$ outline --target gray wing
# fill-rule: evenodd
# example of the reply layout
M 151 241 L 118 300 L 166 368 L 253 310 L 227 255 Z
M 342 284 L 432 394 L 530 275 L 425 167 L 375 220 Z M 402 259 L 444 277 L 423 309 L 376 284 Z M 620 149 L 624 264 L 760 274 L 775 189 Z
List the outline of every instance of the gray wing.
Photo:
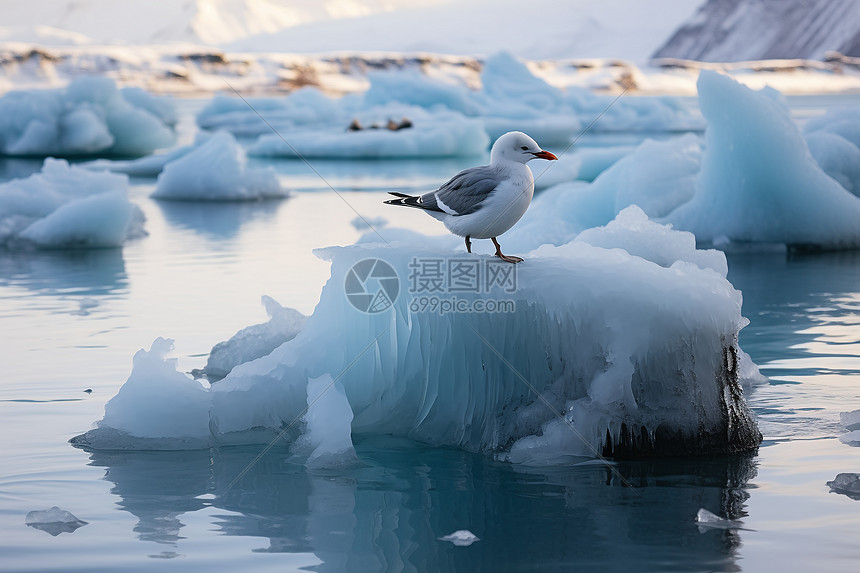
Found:
M 480 209 L 483 202 L 496 188 L 500 182 L 500 177 L 497 171 L 490 166 L 480 166 L 467 169 L 457 174 L 435 191 L 422 195 L 418 201 L 423 205 L 431 205 L 447 213 L 455 215 L 464 215 L 472 213 Z

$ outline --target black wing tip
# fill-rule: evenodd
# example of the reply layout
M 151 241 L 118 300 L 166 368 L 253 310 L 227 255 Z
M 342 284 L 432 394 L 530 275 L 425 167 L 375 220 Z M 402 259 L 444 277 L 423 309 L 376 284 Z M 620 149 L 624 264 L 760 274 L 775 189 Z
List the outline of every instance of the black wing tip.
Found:
M 423 204 L 420 202 L 421 196 L 414 196 L 397 192 L 389 192 L 388 193 L 398 198 L 395 199 L 384 201 L 384 204 L 412 207 L 427 211 L 444 212 L 437 207 L 432 205 Z
M 398 192 L 389 191 L 388 193 L 393 196 L 398 198 L 384 201 L 384 204 L 397 205 L 410 206 L 414 206 L 409 202 L 410 198 L 414 202 L 419 198 L 411 196 L 410 195 Z

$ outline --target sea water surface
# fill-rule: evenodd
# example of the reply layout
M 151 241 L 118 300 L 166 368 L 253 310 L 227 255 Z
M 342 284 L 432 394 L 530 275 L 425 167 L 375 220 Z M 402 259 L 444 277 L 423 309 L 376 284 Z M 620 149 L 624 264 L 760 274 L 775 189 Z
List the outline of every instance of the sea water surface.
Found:
M 432 218 L 407 216 L 381 204 L 385 189 L 430 189 L 458 170 L 486 158 L 426 161 L 313 162 L 325 182 L 298 161 L 269 161 L 295 193 L 287 200 L 246 204 L 159 203 L 149 198 L 154 180 L 133 180 L 132 198 L 146 212 L 148 236 L 113 251 L 0 253 L 0 430 L 3 440 L 0 474 L 0 571 L 299 571 L 855 571 L 860 560 L 860 500 L 830 492 L 826 483 L 841 472 L 860 472 L 860 450 L 840 442 L 839 412 L 860 409 L 860 254 L 855 252 L 796 255 L 772 253 L 729 256 L 729 280 L 744 293 L 744 313 L 751 321 L 741 334 L 741 344 L 771 381 L 746 393 L 766 438 L 757 452 L 744 455 L 618 463 L 611 469 L 601 462 L 546 470 L 511 466 L 481 455 L 385 437 L 361 440 L 355 445 L 362 465 L 346 471 L 312 471 L 290 461 L 287 445 L 275 447 L 256 461 L 261 447 L 237 447 L 195 452 L 88 452 L 71 447 L 66 440 L 89 429 L 130 373 L 132 355 L 159 336 L 174 338 L 182 371 L 202 367 L 210 348 L 245 326 L 265 320 L 261 294 L 310 314 L 328 275 L 328 264 L 312 255 L 313 248 L 354 242 L 363 232 L 352 225 L 358 213 L 433 234 L 442 230 Z M 87 525 L 56 535 L 24 524 L 27 512 L 54 506 L 70 511 Z M 743 523 L 737 529 L 699 528 L 694 517 L 701 508 Z M 39 168 L 39 161 L 0 160 L 2 178 L 25 175 Z M 480 540 L 459 547 L 438 538 L 466 528 Z

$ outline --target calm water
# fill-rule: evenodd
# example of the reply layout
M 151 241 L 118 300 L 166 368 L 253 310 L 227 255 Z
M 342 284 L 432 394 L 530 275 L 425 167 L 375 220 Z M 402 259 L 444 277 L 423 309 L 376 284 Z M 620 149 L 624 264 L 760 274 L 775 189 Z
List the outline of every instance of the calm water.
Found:
M 343 473 L 312 472 L 290 462 L 285 448 L 275 448 L 230 487 L 260 451 L 254 448 L 227 448 L 212 452 L 136 453 L 90 453 L 70 447 L 67 439 L 90 428 L 130 372 L 133 353 L 159 336 L 174 337 L 182 370 L 201 367 L 211 346 L 243 327 L 266 319 L 258 299 L 265 294 L 309 314 L 328 275 L 328 265 L 312 256 L 312 248 L 354 242 L 361 233 L 350 224 L 359 210 L 365 217 L 393 217 L 378 191 L 393 188 L 427 188 L 475 161 L 314 163 L 342 197 L 333 193 L 297 162 L 273 162 L 287 184 L 300 191 L 285 201 L 244 205 L 157 203 L 148 198 L 153 181 L 134 181 L 133 198 L 145 211 L 149 236 L 116 250 L 81 253 L 0 253 L 0 431 L 5 438 L 0 473 L 0 571 L 274 570 L 390 571 L 855 571 L 860 560 L 860 502 L 831 492 L 825 483 L 840 472 L 860 472 L 860 449 L 839 443 L 838 412 L 860 408 L 860 256 L 857 252 L 791 258 L 783 254 L 730 257 L 730 279 L 744 294 L 744 313 L 752 322 L 742 333 L 741 343 L 772 381 L 748 393 L 766 438 L 754 455 L 619 464 L 616 469 L 632 487 L 628 487 L 602 464 L 540 470 L 512 467 L 477 455 L 381 437 L 356 444 L 362 466 Z M 27 512 L 57 505 L 89 523 L 76 531 L 53 536 L 24 524 Z M 744 530 L 699 530 L 693 520 L 700 507 L 744 522 Z M 469 547 L 457 547 L 436 538 L 466 528 L 482 539 Z M 39 166 L 26 162 L 0 161 L 2 177 L 26 174 Z M 437 233 L 439 224 L 428 217 L 404 215 L 398 223 Z

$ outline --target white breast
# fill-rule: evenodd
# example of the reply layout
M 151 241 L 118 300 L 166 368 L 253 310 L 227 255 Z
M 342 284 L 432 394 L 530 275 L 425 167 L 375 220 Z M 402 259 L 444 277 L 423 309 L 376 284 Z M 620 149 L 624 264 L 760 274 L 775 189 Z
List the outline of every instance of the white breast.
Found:
M 534 191 L 533 176 L 531 171 L 526 165 L 512 162 L 506 169 L 505 178 L 491 195 L 482 203 L 481 208 L 474 213 L 467 215 L 445 217 L 444 222 L 449 231 L 460 236 L 468 236 L 478 239 L 485 239 L 501 235 L 511 228 L 523 215 L 529 207 Z

